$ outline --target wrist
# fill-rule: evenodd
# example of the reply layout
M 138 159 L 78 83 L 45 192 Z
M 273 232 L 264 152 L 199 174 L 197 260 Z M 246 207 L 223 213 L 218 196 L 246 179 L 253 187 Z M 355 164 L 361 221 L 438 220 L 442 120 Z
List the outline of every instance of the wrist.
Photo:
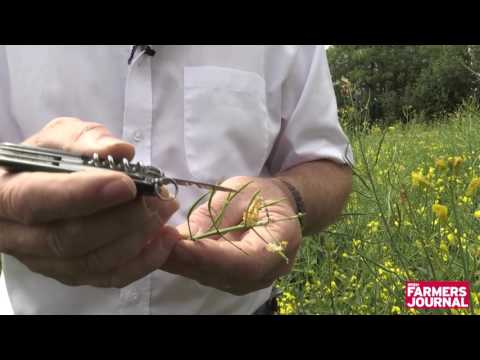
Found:
M 282 190 L 286 194 L 289 201 L 295 214 L 300 215 L 298 219 L 300 223 L 302 230 L 304 229 L 304 224 L 303 217 L 306 212 L 305 208 L 305 204 L 302 196 L 298 189 L 289 181 L 283 178 L 275 178 L 273 179 L 276 183 Z

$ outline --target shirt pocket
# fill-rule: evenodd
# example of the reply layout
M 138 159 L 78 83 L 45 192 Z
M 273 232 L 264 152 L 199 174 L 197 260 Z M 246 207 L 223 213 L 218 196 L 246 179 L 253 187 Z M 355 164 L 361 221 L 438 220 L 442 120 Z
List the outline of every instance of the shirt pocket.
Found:
M 216 182 L 237 175 L 258 176 L 265 163 L 269 146 L 268 113 L 266 106 L 265 83 L 264 79 L 258 74 L 234 69 L 208 66 L 184 68 L 184 137 L 187 166 L 194 179 L 201 181 Z

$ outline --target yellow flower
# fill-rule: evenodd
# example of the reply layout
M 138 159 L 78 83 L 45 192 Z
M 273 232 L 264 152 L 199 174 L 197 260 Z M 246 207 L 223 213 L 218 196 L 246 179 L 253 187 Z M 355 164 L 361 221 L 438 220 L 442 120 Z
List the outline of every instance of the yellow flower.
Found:
M 337 286 L 335 281 L 331 281 L 331 290 L 333 291 L 337 289 Z
M 416 186 L 422 186 L 420 185 L 432 187 L 431 183 L 428 181 L 422 173 L 422 171 L 416 172 L 415 171 L 411 173 L 411 180 L 413 185 Z
M 353 247 L 360 247 L 361 243 L 361 241 L 356 239 L 353 239 L 352 243 Z
M 396 306 L 393 306 L 391 310 L 392 314 L 398 314 L 396 315 L 400 314 L 401 310 L 400 307 Z
M 467 189 L 466 194 L 468 196 L 473 196 L 476 192 L 479 187 L 480 189 L 480 178 L 474 178 L 470 183 Z
M 279 312 L 280 315 L 287 315 L 294 314 L 296 310 L 296 306 L 295 303 L 296 297 L 290 293 L 289 292 L 285 292 L 278 300 Z
M 279 243 L 272 243 L 274 242 L 268 243 L 266 247 L 268 251 L 274 253 L 281 252 L 286 249 L 287 243 L 286 241 L 283 241 Z
M 449 250 L 448 246 L 444 240 L 441 240 L 440 245 L 440 250 L 447 254 L 448 254 Z
M 246 210 L 243 215 L 243 221 L 246 226 L 252 226 L 256 225 L 259 220 L 259 214 L 264 204 L 263 198 L 258 194 L 253 200 L 250 204 Z
M 374 233 L 378 232 L 380 224 L 378 221 L 370 221 L 367 226 L 370 231 L 370 233 Z
M 445 159 L 444 158 L 440 158 L 435 161 L 435 167 L 436 165 L 437 169 L 444 170 L 447 168 L 447 163 Z
M 288 244 L 287 241 L 283 241 L 279 242 L 275 241 L 276 242 L 271 242 L 266 245 L 266 250 L 269 252 L 274 253 L 280 256 L 288 263 L 289 261 L 288 257 L 285 255 L 284 251 L 287 247 Z
M 472 299 L 474 303 L 478 305 L 479 303 L 480 305 L 480 293 L 476 293 L 478 294 L 472 294 Z
M 448 160 L 448 164 L 454 169 L 456 169 L 463 164 L 464 160 L 463 157 L 459 156 L 454 156 L 456 157 L 449 157 Z
M 460 198 L 461 202 L 465 204 L 467 204 L 471 203 L 471 199 L 467 196 L 464 196 Z
M 450 233 L 451 234 L 448 234 L 447 238 L 450 245 L 451 245 L 455 244 L 456 240 L 456 236 L 454 234 Z
M 448 209 L 446 206 L 438 204 L 434 204 L 432 207 L 432 210 L 440 220 L 446 222 L 448 218 Z
M 474 216 L 475 218 L 480 220 L 480 210 L 477 210 L 474 214 Z

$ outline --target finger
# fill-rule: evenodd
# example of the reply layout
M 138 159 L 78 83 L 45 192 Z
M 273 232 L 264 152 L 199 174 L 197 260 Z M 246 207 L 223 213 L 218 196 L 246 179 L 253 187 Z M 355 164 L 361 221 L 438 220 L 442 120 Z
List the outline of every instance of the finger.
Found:
M 215 226 L 218 228 L 222 228 L 237 225 L 242 221 L 243 213 L 248 206 L 250 199 L 246 194 L 238 194 L 233 200 L 229 200 L 229 194 L 222 192 L 216 192 L 209 205 L 209 202 L 203 204 L 193 211 L 188 221 L 178 227 L 177 228 L 184 238 L 190 238 L 190 230 L 193 236 L 198 235 L 215 228 L 213 225 L 215 219 Z
M 143 200 L 146 207 L 151 211 L 156 213 L 163 219 L 168 220 L 179 208 L 179 204 L 176 199 L 166 200 L 159 199 L 158 197 L 144 197 Z
M 58 219 L 86 216 L 107 208 L 131 201 L 136 198 L 136 187 L 132 180 L 123 173 L 105 170 L 91 170 L 93 171 L 78 172 L 69 174 L 33 173 L 7 174 L 0 175 L 0 219 L 6 219 L 28 224 L 47 222 Z
M 146 276 L 152 272 L 159 269 L 165 262 L 177 242 L 180 241 L 181 236 L 175 228 L 165 226 L 162 229 L 142 252 L 139 256 L 128 263 L 107 274 L 103 274 L 87 280 L 89 285 L 104 288 L 122 288 Z
M 82 256 L 130 234 L 139 233 L 151 220 L 163 224 L 168 220 L 171 214 L 149 209 L 141 199 L 125 205 L 84 218 L 78 218 L 35 226 L 26 226 L 12 222 L 0 222 L 0 231 L 3 241 L 1 251 L 11 255 L 28 255 L 40 257 L 47 257 L 68 258 Z
M 83 155 L 90 155 L 97 152 L 102 158 L 111 155 L 115 158 L 120 158 L 124 157 L 130 160 L 133 159 L 135 151 L 134 146 L 122 140 L 116 138 L 102 125 L 98 123 L 87 122 L 74 118 L 68 118 L 64 117 L 55 119 L 45 126 L 41 131 L 25 141 L 25 144 L 34 146 L 52 148 Z
M 212 287 L 233 293 L 238 293 L 242 291 L 253 284 L 257 284 L 261 278 L 264 271 L 264 260 L 262 256 L 266 255 L 263 247 L 259 247 L 258 244 L 246 244 L 241 243 L 241 251 L 230 243 L 223 240 L 204 239 L 199 241 L 182 240 L 177 243 L 170 256 L 162 268 L 162 270 L 196 280 L 198 282 L 203 285 Z
M 162 269 L 166 271 L 194 279 L 203 285 L 213 287 L 239 295 L 268 287 L 279 277 L 288 273 L 293 265 L 295 256 L 299 247 L 301 239 L 296 224 L 281 222 L 274 222 L 266 226 L 256 228 L 243 233 L 229 234 L 229 239 L 237 240 L 237 242 L 228 242 L 224 240 L 204 239 L 197 241 L 183 240 L 178 243 Z M 272 251 L 269 245 L 280 243 L 286 239 L 290 239 L 284 251 L 288 259 L 287 263 L 284 258 L 277 253 Z
M 126 263 L 137 256 L 151 239 L 158 233 L 159 229 L 162 225 L 158 217 L 151 219 L 141 230 L 134 233 L 129 234 L 106 246 L 79 258 L 68 259 L 52 258 L 29 256 L 18 256 L 17 258 L 33 271 L 69 284 L 84 284 L 87 279 L 109 271 Z

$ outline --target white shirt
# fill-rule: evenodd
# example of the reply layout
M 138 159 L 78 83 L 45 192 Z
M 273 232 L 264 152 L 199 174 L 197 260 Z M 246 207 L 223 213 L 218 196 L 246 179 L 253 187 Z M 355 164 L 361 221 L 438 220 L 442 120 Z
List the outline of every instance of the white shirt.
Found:
M 170 176 L 212 182 L 238 175 L 267 176 L 307 161 L 329 159 L 343 164 L 346 156 L 353 160 L 347 140 L 338 122 L 336 102 L 324 46 L 262 45 L 231 46 L 221 45 L 175 46 L 153 45 L 157 53 L 152 57 L 139 51 L 129 67 L 127 63 L 131 46 L 0 46 L 0 141 L 19 142 L 37 132 L 54 117 L 69 116 L 104 124 L 113 134 L 135 144 L 136 159 L 161 168 Z M 158 271 L 122 289 L 104 289 L 89 287 L 68 287 L 52 279 L 31 272 L 13 257 L 2 255 L 3 268 L 0 291 L 0 313 L 31 314 L 251 314 L 268 299 L 270 288 L 240 297 L 202 286 L 192 280 Z M 184 222 L 187 209 L 201 193 L 197 188 L 181 188 L 179 196 L 181 210 L 171 219 L 172 226 Z

